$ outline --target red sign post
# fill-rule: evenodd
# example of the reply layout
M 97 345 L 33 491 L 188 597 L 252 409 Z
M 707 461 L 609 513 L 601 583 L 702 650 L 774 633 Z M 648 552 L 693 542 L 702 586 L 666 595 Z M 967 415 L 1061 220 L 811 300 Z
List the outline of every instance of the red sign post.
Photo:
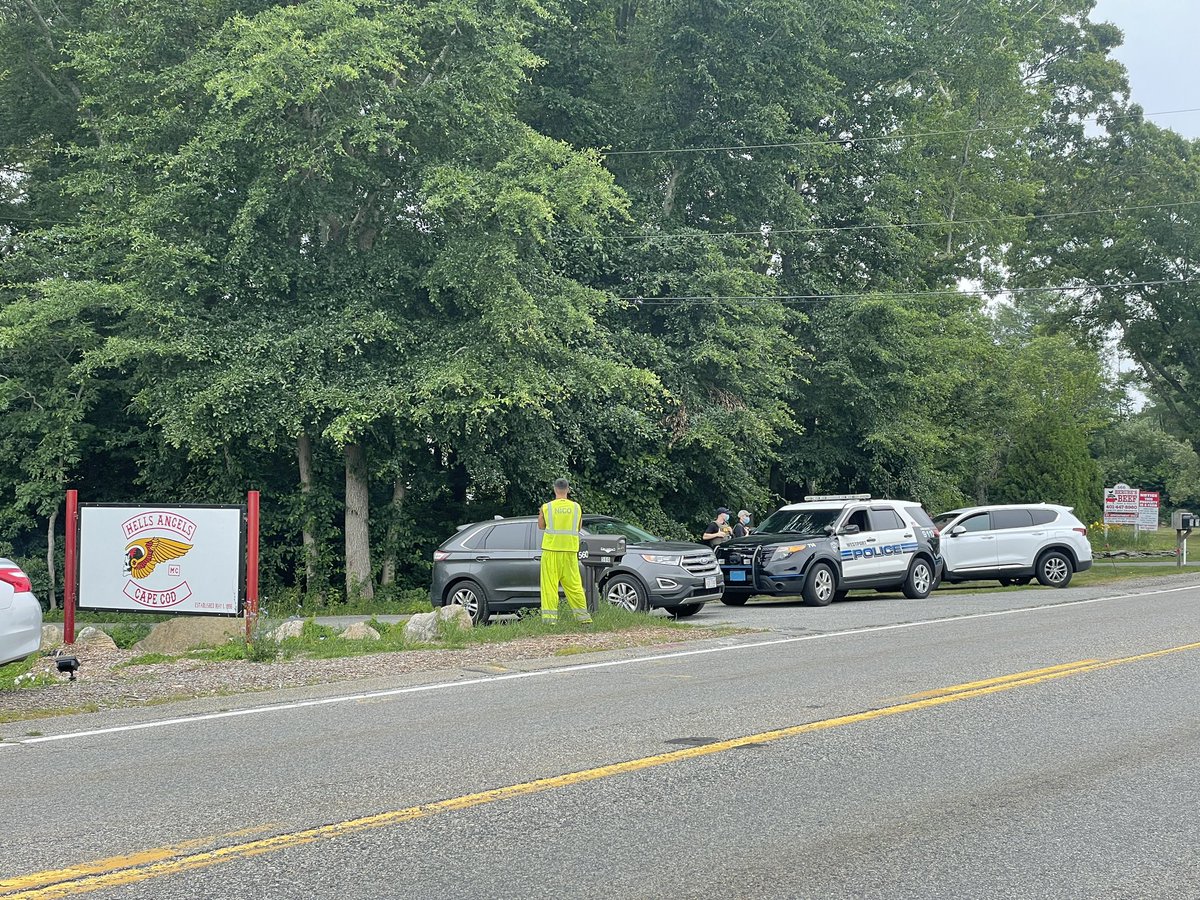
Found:
M 248 491 L 247 498 L 246 593 L 246 640 L 251 642 L 258 612 L 259 596 L 259 491 Z
M 76 594 L 78 582 L 78 491 L 69 489 L 66 494 L 66 539 L 64 563 L 64 644 L 73 645 L 75 638 L 75 620 Z

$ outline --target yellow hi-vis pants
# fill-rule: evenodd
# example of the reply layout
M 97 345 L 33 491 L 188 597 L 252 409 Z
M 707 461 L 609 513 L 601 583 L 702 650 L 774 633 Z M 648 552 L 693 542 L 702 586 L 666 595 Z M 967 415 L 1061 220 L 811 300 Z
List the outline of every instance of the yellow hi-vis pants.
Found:
M 573 613 L 576 620 L 582 622 L 591 622 L 581 579 L 579 558 L 577 551 L 556 551 L 543 549 L 540 568 L 541 610 L 543 621 L 557 622 L 559 609 L 559 584 L 561 583 L 566 596 L 567 607 Z

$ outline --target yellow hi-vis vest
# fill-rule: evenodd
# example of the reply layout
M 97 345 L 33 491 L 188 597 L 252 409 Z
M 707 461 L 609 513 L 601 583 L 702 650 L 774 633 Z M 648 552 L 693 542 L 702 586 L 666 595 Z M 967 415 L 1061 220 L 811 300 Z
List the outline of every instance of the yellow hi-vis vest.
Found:
M 582 520 L 582 511 L 579 503 L 566 499 L 557 499 L 543 505 L 542 510 L 546 525 L 542 540 L 542 550 L 578 552 L 580 544 L 579 535 Z

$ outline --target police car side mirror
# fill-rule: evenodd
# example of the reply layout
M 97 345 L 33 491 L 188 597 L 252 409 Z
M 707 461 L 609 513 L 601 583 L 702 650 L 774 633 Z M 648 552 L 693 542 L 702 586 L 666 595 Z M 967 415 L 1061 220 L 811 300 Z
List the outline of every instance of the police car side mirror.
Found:
M 849 524 L 842 527 L 839 533 L 847 535 L 852 535 L 860 533 L 860 526 L 853 524 Z
M 950 530 L 950 536 L 956 537 L 963 534 L 967 532 L 967 528 L 963 525 L 957 525 Z

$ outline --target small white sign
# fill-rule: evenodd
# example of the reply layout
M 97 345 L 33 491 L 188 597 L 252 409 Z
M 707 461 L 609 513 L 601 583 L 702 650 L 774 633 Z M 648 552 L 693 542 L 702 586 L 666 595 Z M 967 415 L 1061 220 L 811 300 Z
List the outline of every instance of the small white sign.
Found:
M 1138 529 L 1145 531 L 1157 531 L 1159 527 L 1160 503 L 1160 496 L 1158 492 L 1146 491 L 1139 491 L 1139 510 Z
M 237 506 L 173 507 L 144 507 L 89 505 L 80 507 L 78 608 L 87 609 L 227 615 L 240 615 L 243 577 L 242 556 L 242 508 Z

